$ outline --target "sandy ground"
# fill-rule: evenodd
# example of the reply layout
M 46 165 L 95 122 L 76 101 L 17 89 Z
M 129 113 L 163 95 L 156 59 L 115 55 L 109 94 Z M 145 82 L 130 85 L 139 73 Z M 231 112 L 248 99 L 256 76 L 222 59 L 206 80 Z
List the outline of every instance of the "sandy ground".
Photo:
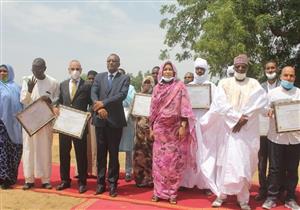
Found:
M 70 209 L 74 206 L 84 201 L 85 199 L 71 197 L 52 194 L 39 193 L 30 191 L 24 191 L 21 189 L 15 189 L 11 190 L 0 190 L 0 210 L 66 210 Z M 52 155 L 54 163 L 59 163 L 59 159 L 58 138 L 55 134 L 53 142 Z M 120 153 L 120 162 L 121 168 L 124 168 L 124 153 Z M 75 164 L 74 151 L 72 149 L 72 164 Z

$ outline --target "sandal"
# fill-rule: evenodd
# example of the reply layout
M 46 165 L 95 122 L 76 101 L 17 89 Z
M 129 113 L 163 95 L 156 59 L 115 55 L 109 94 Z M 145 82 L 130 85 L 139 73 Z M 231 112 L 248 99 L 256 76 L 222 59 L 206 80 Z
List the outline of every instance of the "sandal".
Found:
M 177 204 L 177 199 L 175 198 L 170 198 L 169 201 L 169 203 L 174 205 Z
M 153 201 L 151 202 L 158 202 L 159 201 L 159 197 L 154 195 L 153 195 L 151 200 Z

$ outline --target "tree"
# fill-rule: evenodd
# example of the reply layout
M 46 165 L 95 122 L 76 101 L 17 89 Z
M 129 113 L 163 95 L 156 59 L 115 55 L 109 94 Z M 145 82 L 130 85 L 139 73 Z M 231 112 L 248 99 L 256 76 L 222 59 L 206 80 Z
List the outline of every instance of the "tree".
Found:
M 261 64 L 268 60 L 273 59 L 277 60 L 279 64 L 283 66 L 295 62 L 296 53 L 296 49 L 300 42 L 300 0 L 196 0 L 177 0 L 177 4 L 166 4 L 161 7 L 161 14 L 165 16 L 160 23 L 161 28 L 166 29 L 165 43 L 168 49 L 161 50 L 161 56 L 162 60 L 168 56 L 168 52 L 176 46 L 180 45 L 182 52 L 176 54 L 176 59 L 180 61 L 194 57 L 200 56 L 208 60 L 211 67 L 211 71 L 212 75 L 221 74 L 224 69 L 233 62 L 233 58 L 240 53 L 246 53 L 251 59 L 252 76 L 262 76 Z
M 150 75 L 151 75 L 149 70 L 147 70 L 143 75 L 142 71 L 139 71 L 137 75 L 135 76 L 132 74 L 127 74 L 130 76 L 131 80 L 131 85 L 133 85 L 137 93 L 138 92 L 142 89 L 141 88 L 142 82 L 144 77 Z

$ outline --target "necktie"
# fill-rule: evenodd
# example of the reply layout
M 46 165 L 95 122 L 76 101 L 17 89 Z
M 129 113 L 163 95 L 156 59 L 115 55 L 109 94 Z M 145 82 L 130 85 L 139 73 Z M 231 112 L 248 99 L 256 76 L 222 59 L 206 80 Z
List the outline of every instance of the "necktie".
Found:
M 71 95 L 71 99 L 72 101 L 76 93 L 77 89 L 77 81 L 76 80 L 72 80 Z
M 110 73 L 108 80 L 108 86 L 110 90 L 112 86 L 112 84 L 113 76 L 115 75 L 111 74 Z

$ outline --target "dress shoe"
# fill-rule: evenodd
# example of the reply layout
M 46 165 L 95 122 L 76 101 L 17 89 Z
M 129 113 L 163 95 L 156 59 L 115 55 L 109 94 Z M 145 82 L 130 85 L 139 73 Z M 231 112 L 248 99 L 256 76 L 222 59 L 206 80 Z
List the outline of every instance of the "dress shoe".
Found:
M 28 190 L 32 188 L 33 186 L 34 188 L 34 183 L 25 183 L 22 189 L 24 190 Z
M 87 189 L 86 185 L 80 185 L 78 189 L 79 193 L 81 194 L 86 192 L 87 190 Z
M 151 199 L 152 202 L 158 202 L 160 200 L 158 196 L 154 195 L 153 195 Z
M 132 179 L 130 174 L 128 173 L 126 173 L 125 177 L 125 181 L 128 182 L 130 182 Z
M 47 189 L 52 189 L 52 185 L 49 183 L 43 183 L 42 186 L 42 188 Z
M 105 192 L 106 188 L 106 186 L 104 185 L 98 185 L 96 190 L 95 195 L 101 194 Z
M 170 198 L 169 201 L 169 203 L 174 205 L 177 204 L 177 199 L 175 198 Z
M 61 191 L 59 190 L 64 190 L 64 189 L 72 187 L 71 186 L 71 184 L 67 182 L 63 182 L 57 186 L 56 189 L 56 190 Z
M 109 195 L 112 197 L 116 197 L 117 195 L 117 186 L 115 185 L 110 185 L 110 190 Z

